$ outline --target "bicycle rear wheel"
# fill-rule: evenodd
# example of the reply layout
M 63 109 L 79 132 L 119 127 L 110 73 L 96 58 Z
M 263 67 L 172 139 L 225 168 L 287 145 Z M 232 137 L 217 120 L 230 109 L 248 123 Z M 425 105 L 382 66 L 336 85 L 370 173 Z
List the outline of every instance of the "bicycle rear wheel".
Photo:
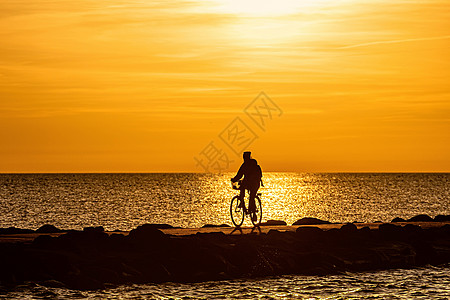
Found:
M 261 222 L 262 218 L 262 208 L 261 201 L 258 195 L 257 197 L 256 195 L 255 200 L 256 210 L 255 212 L 251 214 L 251 220 L 254 226 L 259 226 Z M 253 215 L 256 214 L 256 219 L 254 222 Z
M 235 195 L 232 199 L 230 207 L 230 215 L 233 223 L 236 227 L 240 227 L 243 223 L 245 215 L 244 208 L 240 207 L 240 201 L 239 196 Z

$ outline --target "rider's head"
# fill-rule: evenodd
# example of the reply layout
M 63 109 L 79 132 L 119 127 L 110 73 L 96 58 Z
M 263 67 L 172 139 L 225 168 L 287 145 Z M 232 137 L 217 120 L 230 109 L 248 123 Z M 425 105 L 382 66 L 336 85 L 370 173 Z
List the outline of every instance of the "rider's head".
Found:
M 243 157 L 244 161 L 246 161 L 250 159 L 251 157 L 251 152 L 249 151 L 247 151 L 243 153 Z

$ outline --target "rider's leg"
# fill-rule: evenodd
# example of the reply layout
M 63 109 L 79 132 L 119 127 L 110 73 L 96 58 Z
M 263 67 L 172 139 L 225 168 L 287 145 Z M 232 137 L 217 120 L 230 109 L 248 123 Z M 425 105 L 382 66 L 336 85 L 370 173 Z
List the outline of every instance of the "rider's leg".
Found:
M 256 211 L 256 209 L 255 198 L 260 185 L 259 186 L 259 182 L 257 183 L 251 184 L 249 187 L 250 196 L 249 199 L 249 211 L 252 212 Z
M 241 185 L 240 190 L 240 196 L 239 194 L 240 203 L 239 207 L 246 209 L 245 208 L 245 204 L 244 200 L 245 194 L 245 186 Z
M 249 205 L 249 211 L 251 212 L 255 212 L 256 210 L 255 199 L 257 191 L 257 189 L 252 189 L 250 190 Z
M 239 199 L 243 200 L 245 196 L 245 187 L 243 186 L 241 186 L 240 191 Z
M 250 190 L 249 205 L 249 210 L 251 217 L 252 221 L 255 222 L 257 221 L 257 217 L 256 210 L 255 200 L 257 189 L 252 189 Z

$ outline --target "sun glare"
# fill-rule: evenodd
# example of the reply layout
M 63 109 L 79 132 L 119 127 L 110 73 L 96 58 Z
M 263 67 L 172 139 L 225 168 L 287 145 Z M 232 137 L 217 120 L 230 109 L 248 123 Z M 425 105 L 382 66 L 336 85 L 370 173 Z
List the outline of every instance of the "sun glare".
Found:
M 214 9 L 219 12 L 239 15 L 260 16 L 274 16 L 298 13 L 305 9 L 317 8 L 331 1 L 329 0 L 257 0 L 245 0 L 241 1 L 233 0 L 213 0 Z

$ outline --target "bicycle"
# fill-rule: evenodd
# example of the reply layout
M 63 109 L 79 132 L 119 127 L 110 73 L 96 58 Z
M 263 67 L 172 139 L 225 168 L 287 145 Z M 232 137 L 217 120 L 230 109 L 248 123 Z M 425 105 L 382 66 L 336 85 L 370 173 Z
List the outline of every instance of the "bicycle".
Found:
M 251 213 L 246 209 L 245 200 L 241 200 L 244 202 L 242 206 L 240 198 L 239 200 L 239 195 L 234 196 L 231 201 L 230 208 L 230 213 L 233 224 L 237 227 L 239 227 L 243 224 L 245 216 L 249 215 L 252 223 L 255 227 L 259 227 L 262 219 L 262 209 L 260 197 L 261 197 L 261 193 L 257 193 L 255 199 L 255 204 L 256 208 L 255 212 Z M 232 188 L 236 190 L 240 190 L 242 181 L 240 180 L 232 183 Z M 254 213 L 256 215 L 255 222 L 253 217 Z

